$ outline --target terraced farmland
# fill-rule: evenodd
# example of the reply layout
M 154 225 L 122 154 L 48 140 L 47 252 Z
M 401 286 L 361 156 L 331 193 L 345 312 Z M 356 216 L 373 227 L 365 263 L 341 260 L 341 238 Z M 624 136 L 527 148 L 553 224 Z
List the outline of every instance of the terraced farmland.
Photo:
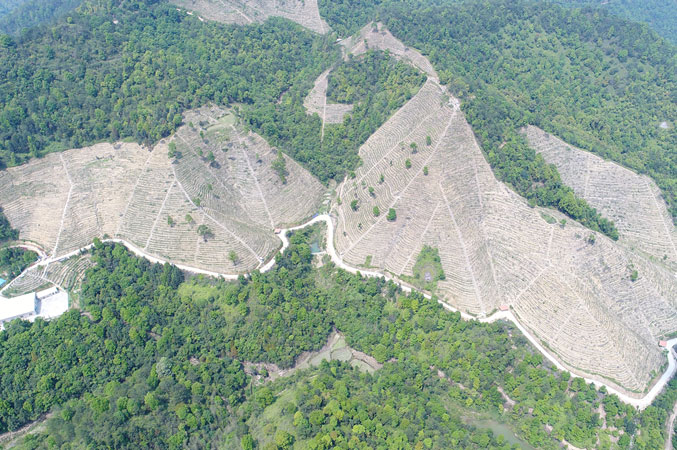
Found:
M 329 26 L 320 16 L 316 0 L 172 0 L 172 3 L 197 13 L 203 18 L 220 22 L 244 25 L 257 22 L 263 22 L 270 17 L 277 16 L 291 20 L 317 33 L 324 34 L 329 31 Z
M 677 270 L 677 233 L 659 189 L 650 178 L 638 174 L 619 165 L 572 146 L 534 126 L 530 126 L 525 129 L 525 133 L 532 147 L 550 163 L 555 164 L 565 183 L 573 188 L 576 194 L 584 199 L 604 215 L 614 221 L 620 233 L 620 242 L 640 251 L 651 257 L 668 265 L 673 270 Z
M 659 338 L 677 330 L 677 283 L 671 271 L 640 253 L 570 221 L 562 225 L 563 216 L 555 211 L 530 208 L 524 199 L 496 180 L 454 98 L 450 98 L 433 78 L 359 149 L 363 162 L 354 179 L 347 179 L 339 189 L 340 203 L 334 208 L 338 219 L 335 246 L 347 264 L 369 266 L 386 273 L 409 276 L 424 244 L 438 248 L 446 279 L 438 282 L 438 292 L 449 304 L 478 316 L 488 315 L 502 304 L 508 304 L 521 322 L 546 344 L 550 351 L 574 372 L 588 374 L 627 391 L 642 392 L 651 382 L 651 371 L 659 371 L 666 360 L 656 344 Z M 397 219 L 390 221 L 384 212 L 395 209 Z M 633 281 L 633 269 L 641 275 Z
M 150 151 L 133 144 L 106 144 L 49 155 L 45 158 L 0 173 L 0 201 L 11 224 L 20 231 L 22 238 L 37 243 L 53 256 L 63 255 L 87 245 L 97 236 L 124 239 L 150 255 L 189 266 L 224 273 L 241 273 L 258 267 L 279 247 L 280 242 L 273 232 L 274 228 L 300 222 L 314 213 L 322 200 L 323 186 L 298 165 L 285 156 L 286 182 L 282 182 L 272 163 L 279 156 L 262 138 L 242 131 L 235 125 L 235 117 L 214 107 L 188 112 L 185 117 L 185 124 L 168 140 L 161 141 Z M 169 158 L 170 148 L 177 156 Z

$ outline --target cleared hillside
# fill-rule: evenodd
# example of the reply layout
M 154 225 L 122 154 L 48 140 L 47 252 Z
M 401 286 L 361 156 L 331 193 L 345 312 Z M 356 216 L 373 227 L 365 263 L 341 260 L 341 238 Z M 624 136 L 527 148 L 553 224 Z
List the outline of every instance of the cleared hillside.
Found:
M 340 187 L 336 247 L 347 263 L 372 267 L 396 275 L 412 276 L 416 258 L 425 244 L 438 249 L 446 279 L 438 282 L 438 292 L 449 304 L 479 316 L 486 315 L 502 304 L 508 304 L 521 321 L 571 370 L 590 374 L 629 391 L 642 392 L 651 381 L 651 371 L 659 371 L 665 360 L 657 345 L 658 338 L 677 330 L 677 283 L 672 273 L 622 245 L 570 221 L 563 227 L 559 221 L 565 217 L 555 211 L 529 207 L 524 199 L 496 180 L 456 100 L 448 95 L 435 81 L 429 79 L 422 89 L 360 148 L 360 156 L 365 163 Z M 631 280 L 631 267 L 642 274 L 636 282 Z M 388 220 L 387 213 L 392 207 L 396 212 L 396 221 Z
M 53 256 L 59 256 L 88 245 L 97 236 L 124 239 L 149 254 L 174 262 L 218 272 L 237 273 L 255 269 L 277 249 L 279 241 L 272 232 L 276 227 L 301 221 L 314 213 L 321 200 L 322 185 L 294 162 L 284 156 L 286 174 L 284 183 L 272 165 L 278 154 L 260 137 L 244 132 L 236 126 L 234 117 L 215 107 L 204 108 L 186 113 L 185 124 L 170 139 L 161 141 L 150 151 L 135 144 L 105 144 L 53 154 L 25 165 L 0 172 L 0 201 L 11 224 L 20 231 L 22 238 L 38 243 Z
M 584 199 L 604 215 L 614 221 L 619 230 L 621 242 L 639 250 L 666 264 L 674 270 L 677 266 L 677 233 L 659 189 L 649 177 L 640 175 L 619 165 L 572 146 L 534 126 L 525 127 L 525 133 L 530 145 L 549 162 L 556 166 L 564 182 L 573 188 L 577 195 Z
M 263 22 L 270 17 L 282 17 L 294 21 L 311 30 L 324 35 L 329 31 L 329 27 L 319 14 L 317 0 L 171 0 L 172 3 L 196 12 L 202 17 L 219 22 L 243 25 Z

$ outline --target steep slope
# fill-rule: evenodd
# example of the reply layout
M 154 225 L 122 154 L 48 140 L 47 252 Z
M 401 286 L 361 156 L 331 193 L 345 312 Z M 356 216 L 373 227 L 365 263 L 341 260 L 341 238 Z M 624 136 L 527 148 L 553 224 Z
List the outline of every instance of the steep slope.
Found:
M 317 113 L 322 120 L 323 124 L 333 124 L 342 122 L 346 114 L 349 114 L 353 109 L 353 105 L 332 103 L 327 103 L 327 97 L 328 79 L 331 69 L 329 69 L 321 74 L 316 80 L 313 87 L 304 100 L 304 106 L 309 114 Z
M 423 88 L 361 147 L 360 155 L 365 164 L 356 171 L 356 179 L 347 179 L 339 189 L 341 204 L 335 209 L 338 216 L 336 247 L 347 263 L 373 267 L 398 276 L 411 275 L 416 258 L 424 244 L 438 248 L 447 279 L 438 283 L 438 293 L 451 305 L 480 316 L 488 314 L 502 304 L 508 304 L 519 319 L 572 371 L 592 375 L 628 391 L 642 392 L 651 380 L 651 372 L 659 370 L 665 360 L 656 344 L 659 337 L 677 330 L 677 283 L 671 272 L 622 245 L 571 222 L 563 227 L 556 221 L 564 217 L 553 211 L 529 207 L 524 199 L 495 179 L 455 98 L 450 98 L 434 79 L 430 79 Z M 629 267 L 636 267 L 643 276 L 635 282 L 631 281 Z M 396 209 L 396 220 L 390 222 L 385 215 L 390 208 Z M 380 215 L 374 215 L 373 206 L 379 207 Z M 551 214 L 556 220 L 544 219 Z
M 534 126 L 529 126 L 524 130 L 530 145 L 549 162 L 556 166 L 564 182 L 573 188 L 577 195 L 583 198 L 604 215 L 614 221 L 619 230 L 621 241 L 668 265 L 673 270 L 677 269 L 677 233 L 659 189 L 650 178 L 638 174 L 617 164 L 572 146 Z
M 280 244 L 273 232 L 274 227 L 301 221 L 317 210 L 323 189 L 320 183 L 293 161 L 285 157 L 286 183 L 282 182 L 272 163 L 277 156 L 264 140 L 253 134 L 247 134 L 235 126 L 235 117 L 215 107 L 188 112 L 185 117 L 186 122 L 171 139 L 161 141 L 149 152 L 135 144 L 101 144 L 88 148 L 71 150 L 0 172 L 0 201 L 12 225 L 19 229 L 23 238 L 40 244 L 53 256 L 64 255 L 87 245 L 96 237 L 122 238 L 149 254 L 174 262 L 218 272 L 237 273 L 259 267 Z M 167 155 L 170 151 L 176 153 L 175 160 Z
M 203 18 L 220 22 L 244 25 L 257 22 L 263 22 L 270 17 L 276 16 L 291 20 L 311 30 L 324 35 L 329 31 L 329 27 L 319 14 L 317 0 L 172 0 L 172 3 L 196 12 Z
M 389 52 L 393 56 L 408 63 L 417 68 L 433 79 L 438 80 L 438 76 L 430 61 L 419 52 L 406 46 L 399 40 L 395 38 L 383 24 L 372 22 L 361 29 L 358 34 L 341 41 L 341 45 L 344 47 L 345 57 L 347 58 L 349 53 L 355 56 L 366 53 L 370 49 L 378 49 Z

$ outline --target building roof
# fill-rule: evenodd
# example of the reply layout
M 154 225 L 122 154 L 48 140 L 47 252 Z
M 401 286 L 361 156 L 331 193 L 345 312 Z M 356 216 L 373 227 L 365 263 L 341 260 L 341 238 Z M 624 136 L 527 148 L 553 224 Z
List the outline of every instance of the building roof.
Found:
M 0 299 L 0 321 L 8 320 L 22 316 L 36 313 L 36 294 L 32 293 L 28 294 L 12 298 L 4 298 Z
M 659 342 L 659 346 L 663 347 L 667 347 L 668 344 L 666 340 L 660 340 Z
M 499 310 L 502 311 L 508 311 L 510 309 L 509 305 L 505 304 L 501 304 L 499 307 Z
M 6 280 L 1 278 L 0 279 L 0 286 L 1 286 L 6 283 Z

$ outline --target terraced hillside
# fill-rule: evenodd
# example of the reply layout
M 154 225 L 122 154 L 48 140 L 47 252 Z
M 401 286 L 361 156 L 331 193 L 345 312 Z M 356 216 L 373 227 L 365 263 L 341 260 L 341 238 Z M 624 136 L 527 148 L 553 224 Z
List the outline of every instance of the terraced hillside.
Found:
M 360 155 L 364 163 L 339 189 L 340 202 L 335 211 L 338 216 L 336 246 L 346 263 L 371 267 L 397 275 L 409 275 L 424 244 L 438 249 L 446 279 L 438 282 L 438 294 L 453 306 L 481 317 L 507 303 L 521 322 L 537 336 L 571 371 L 590 374 L 628 391 L 641 392 L 651 383 L 652 371 L 659 372 L 665 360 L 657 345 L 658 338 L 677 330 L 677 283 L 671 271 L 623 245 L 570 221 L 562 225 L 563 216 L 555 211 L 529 207 L 524 199 L 497 181 L 482 153 L 456 99 L 450 98 L 433 78 L 360 148 Z M 387 212 L 394 208 L 396 220 L 389 220 Z M 633 282 L 633 269 L 641 275 Z
M 196 12 L 202 17 L 207 19 L 225 23 L 232 23 L 242 25 L 258 22 L 263 22 L 268 18 L 273 16 L 282 17 L 293 21 L 317 33 L 324 34 L 329 31 L 329 27 L 320 16 L 316 0 L 172 0 L 172 3 Z
M 385 51 L 389 51 L 391 55 L 410 64 L 423 72 L 431 78 L 438 81 L 439 77 L 429 60 L 418 51 L 404 45 L 401 41 L 394 37 L 386 27 L 382 24 L 372 22 L 361 29 L 359 33 L 341 41 L 346 59 L 350 53 L 355 56 L 365 53 L 370 49 L 377 49 Z
M 286 176 L 284 184 L 272 164 L 279 156 L 259 136 L 245 133 L 236 126 L 234 117 L 217 108 L 203 108 L 186 114 L 184 125 L 170 139 L 161 141 L 150 151 L 134 144 L 101 144 L 88 148 L 72 150 L 0 172 L 0 201 L 10 222 L 21 232 L 21 236 L 42 246 L 53 256 L 63 255 L 89 244 L 96 237 L 122 238 L 148 254 L 173 262 L 217 272 L 238 273 L 259 267 L 281 244 L 273 232 L 276 227 L 302 221 L 317 210 L 323 189 L 320 183 L 294 162 L 284 156 Z
M 312 89 L 304 100 L 304 106 L 309 114 L 317 113 L 322 120 L 323 124 L 334 124 L 342 122 L 345 115 L 350 113 L 353 109 L 353 105 L 333 103 L 327 103 L 327 97 L 328 79 L 331 69 L 329 69 L 321 74 L 316 80 Z
M 524 130 L 530 145 L 550 163 L 555 164 L 564 182 L 573 188 L 576 194 L 587 201 L 605 216 L 611 218 L 619 229 L 621 241 L 668 265 L 673 270 L 677 270 L 677 233 L 659 189 L 651 179 L 585 151 L 572 146 L 536 127 L 530 126 Z

